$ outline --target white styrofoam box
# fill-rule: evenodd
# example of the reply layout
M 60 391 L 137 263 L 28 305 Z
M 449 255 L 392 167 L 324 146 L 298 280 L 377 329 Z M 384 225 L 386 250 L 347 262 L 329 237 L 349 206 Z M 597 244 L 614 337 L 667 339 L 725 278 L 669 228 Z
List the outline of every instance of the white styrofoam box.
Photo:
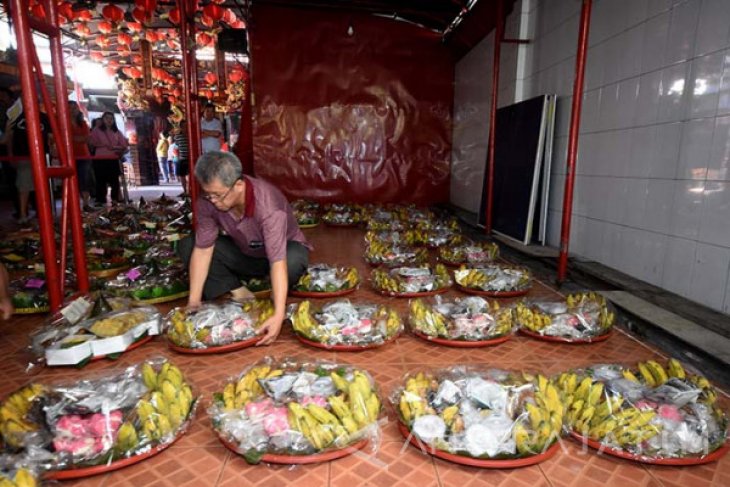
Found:
M 648 183 L 648 179 L 632 178 L 626 178 L 623 185 L 626 189 L 621 206 L 623 206 L 623 214 L 620 221 L 622 224 L 635 228 L 642 228 L 647 201 Z
M 677 179 L 698 179 L 703 180 L 706 178 L 710 155 L 712 147 L 712 142 L 715 120 L 712 118 L 691 120 L 683 124 L 679 159 L 676 176 Z
M 698 242 L 692 274 L 689 298 L 715 309 L 722 309 L 728 277 L 728 267 L 730 263 L 730 249 Z
M 704 181 L 695 181 L 679 180 L 675 182 L 675 188 L 672 209 L 672 219 L 670 225 L 670 235 L 690 239 L 697 239 L 699 232 L 699 226 L 704 198 Z
M 675 181 L 670 180 L 652 179 L 647 180 L 647 195 L 642 227 L 650 231 L 665 234 L 669 232 L 675 187 Z
M 671 12 L 671 21 L 664 53 L 664 61 L 665 65 L 676 63 L 690 59 L 693 54 L 700 9 L 700 1 L 696 0 L 689 0 L 675 5 Z
M 702 242 L 730 248 L 730 182 L 706 181 L 704 188 L 704 203 L 701 218 L 699 235 L 698 240 Z
M 730 49 L 723 51 L 724 60 L 723 65 L 723 72 L 719 92 L 719 96 L 717 114 L 719 116 L 730 114 Z
M 667 237 L 667 248 L 664 263 L 664 268 L 662 280 L 662 287 L 680 295 L 688 296 L 691 286 L 691 279 L 695 258 L 697 241 L 674 237 Z
M 716 51 L 730 46 L 730 3 L 726 0 L 702 0 L 695 44 L 694 54 L 697 56 Z
M 715 124 L 712 142 L 712 147 L 708 164 L 707 181 L 730 181 L 730 116 L 724 116 L 715 118 Z
M 676 122 L 674 123 L 662 124 L 656 125 L 655 149 L 649 170 L 648 176 L 652 178 L 674 179 L 677 169 L 683 124 L 682 122 Z
M 697 118 L 713 116 L 717 113 L 719 93 L 723 69 L 724 54 L 720 52 L 693 59 L 691 66 L 691 73 L 688 86 L 688 94 L 689 98 L 687 118 Z
M 93 356 L 93 352 L 91 347 L 91 343 L 94 339 L 94 335 L 71 335 L 45 349 L 45 361 L 48 366 L 73 365 L 77 364 Z M 83 340 L 77 345 L 66 348 L 62 348 L 66 344 L 77 340 Z
M 656 123 L 662 88 L 662 70 L 657 70 L 641 75 L 639 83 L 639 90 L 636 107 L 634 125 L 644 125 Z
M 668 67 L 662 70 L 662 80 L 661 84 L 662 90 L 659 102 L 659 107 L 657 115 L 657 122 L 661 123 L 666 122 L 674 122 L 682 119 L 687 101 L 686 93 L 688 89 L 688 82 L 690 67 L 690 62 L 685 62 Z
M 664 53 L 668 35 L 671 17 L 671 12 L 666 12 L 652 18 L 646 22 L 645 26 L 641 57 L 642 57 L 642 72 L 646 73 L 663 67 Z
M 645 178 L 649 176 L 652 160 L 655 155 L 656 146 L 655 142 L 657 126 L 653 125 L 647 125 L 649 126 L 637 127 L 628 131 L 631 136 L 630 143 L 630 161 L 625 176 Z

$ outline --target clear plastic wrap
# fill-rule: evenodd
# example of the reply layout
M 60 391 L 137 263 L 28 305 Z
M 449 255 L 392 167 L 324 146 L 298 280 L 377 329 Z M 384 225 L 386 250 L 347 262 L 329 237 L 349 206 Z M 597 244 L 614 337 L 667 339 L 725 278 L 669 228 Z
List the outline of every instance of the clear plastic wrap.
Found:
M 531 275 L 529 269 L 523 267 L 505 264 L 493 264 L 483 267 L 475 267 L 471 268 L 463 266 L 454 272 L 455 281 L 458 285 L 467 290 L 472 290 L 488 292 L 501 293 L 519 292 L 526 291 L 531 287 Z
M 317 211 L 308 210 L 300 209 L 294 209 L 293 211 L 296 219 L 299 226 L 304 227 L 313 227 L 319 224 L 319 217 Z
M 441 264 L 437 264 L 433 269 L 429 266 L 415 267 L 400 267 L 388 270 L 380 269 L 374 269 L 371 274 L 373 285 L 378 292 L 396 295 L 402 294 L 407 295 L 422 293 L 433 293 L 443 291 L 450 287 L 452 283 L 448 270 Z
M 141 302 L 152 304 L 178 299 L 187 295 L 189 288 L 187 269 L 180 263 L 173 265 L 161 270 L 155 262 L 150 264 L 137 266 L 120 273 L 113 279 L 105 282 L 105 289 L 112 294 L 119 296 L 125 296 Z
M 34 276 L 24 277 L 11 281 L 9 285 L 12 302 L 16 313 L 21 314 L 46 312 L 50 309 L 48 293 L 45 281 L 45 276 L 41 275 L 32 275 Z
M 27 455 L 30 460 L 49 470 L 67 470 L 104 465 L 166 447 L 186 431 L 194 414 L 196 399 L 179 369 L 162 358 L 156 358 L 118 372 L 100 374 L 95 377 L 71 383 L 63 382 L 56 384 L 31 384 L 17 391 L 5 399 L 0 406 L 0 432 L 6 449 Z
M 318 309 L 312 309 L 311 302 L 307 300 L 289 306 L 289 318 L 296 333 L 307 340 L 321 344 L 325 347 L 365 347 L 370 348 L 381 345 L 395 338 L 402 332 L 403 326 L 397 311 L 386 306 L 373 304 L 353 304 L 347 298 L 329 302 Z
M 127 300 L 97 298 L 94 306 L 88 296 L 73 301 L 51 317 L 41 329 L 31 335 L 31 350 L 36 363 L 45 362 L 48 366 L 63 365 L 82 365 L 95 358 L 115 355 L 125 351 L 160 332 L 161 315 L 155 307 L 131 307 Z
M 716 391 L 705 377 L 689 374 L 677 360 L 671 358 L 665 366 L 653 360 L 639 363 L 632 367 L 616 364 L 598 364 L 585 369 L 562 373 L 556 380 L 563 392 L 566 402 L 566 426 L 571 433 L 583 441 L 610 454 L 649 463 L 659 463 L 663 460 L 685 460 L 686 464 L 700 463 L 725 445 L 727 439 L 728 417 L 718 404 Z
M 489 301 L 479 296 L 451 299 L 443 299 L 440 295 L 433 298 L 421 298 L 412 300 L 410 304 L 409 326 L 415 333 L 431 337 L 460 341 L 486 341 L 508 336 L 515 332 L 514 311 L 511 307 L 505 307 L 494 301 Z
M 414 247 L 400 243 L 391 244 L 383 241 L 373 240 L 366 246 L 364 257 L 367 262 L 372 265 L 398 266 L 407 265 L 416 265 L 428 262 L 428 251 L 424 248 Z
M 327 205 L 321 220 L 328 224 L 345 226 L 358 225 L 363 221 L 363 209 L 358 205 L 338 204 Z
M 318 213 L 320 210 L 320 204 L 314 201 L 302 199 L 298 199 L 291 202 L 291 206 L 294 211 L 300 211 Z
M 254 299 L 243 303 L 229 302 L 220 304 L 206 303 L 195 309 L 176 308 L 170 311 L 165 319 L 164 327 L 166 338 L 173 344 L 178 347 L 194 349 L 204 349 L 223 346 L 252 339 L 257 336 L 259 327 L 275 312 L 271 300 Z
M 213 396 L 213 400 L 208 412 L 215 430 L 224 444 L 243 456 L 250 463 L 273 461 L 280 463 L 303 463 L 297 460 L 304 456 L 316 456 L 335 451 L 345 451 L 363 447 L 367 441 L 374 452 L 377 447 L 379 432 L 378 422 L 382 409 L 375 383 L 365 371 L 350 366 L 324 362 L 301 362 L 291 359 L 278 360 L 269 357 L 245 369 L 237 376 L 229 378 Z
M 454 246 L 443 246 L 439 248 L 439 259 L 446 264 L 457 266 L 468 264 L 472 266 L 487 264 L 493 262 L 499 255 L 499 248 L 496 243 L 488 242 L 466 242 L 462 244 Z
M 41 481 L 38 468 L 26 457 L 22 455 L 16 455 L 0 454 L 0 487 L 35 487 L 41 485 Z
M 506 460 L 540 455 L 546 453 L 561 437 L 564 408 L 557 387 L 551 380 L 539 375 L 535 377 L 526 373 L 460 365 L 437 370 L 421 370 L 408 373 L 390 396 L 390 401 L 400 421 L 404 435 L 415 438 L 438 452 L 475 459 L 492 460 Z
M 356 288 L 360 282 L 360 277 L 356 267 L 334 267 L 322 263 L 309 265 L 306 273 L 301 276 L 299 280 L 295 285 L 293 289 L 297 291 L 311 293 L 332 293 Z
M 261 297 L 260 294 L 265 294 L 271 291 L 271 284 L 269 276 L 264 276 L 262 277 L 252 277 L 241 281 L 242 286 L 246 287 L 250 291 L 259 297 Z
M 567 341 L 586 341 L 609 334 L 614 324 L 615 318 L 615 312 L 603 296 L 593 292 L 569 294 L 564 301 L 555 302 L 543 301 L 537 301 L 518 303 L 515 310 L 516 319 L 518 325 L 529 332 L 543 336 L 554 337 L 559 337 Z
M 372 231 L 403 231 L 409 228 L 409 224 L 400 220 L 383 221 L 373 220 L 369 220 L 367 224 L 367 230 Z

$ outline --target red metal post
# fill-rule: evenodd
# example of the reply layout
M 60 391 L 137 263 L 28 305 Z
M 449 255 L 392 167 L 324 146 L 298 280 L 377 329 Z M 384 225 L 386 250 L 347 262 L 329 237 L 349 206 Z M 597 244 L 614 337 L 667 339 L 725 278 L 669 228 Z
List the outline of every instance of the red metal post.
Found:
M 199 110 L 197 102 L 197 61 L 195 49 L 195 43 L 189 43 L 188 39 L 194 39 L 195 35 L 193 17 L 195 4 L 185 0 L 176 0 L 177 6 L 181 14 L 180 33 L 182 56 L 183 80 L 183 94 L 185 102 L 189 151 L 189 165 L 190 169 L 189 188 L 191 200 L 195 203 L 197 195 L 197 189 L 194 176 L 194 165 L 200 155 L 200 143 Z M 195 226 L 195 204 L 193 204 L 193 222 Z
M 67 160 L 62 165 L 72 170 L 72 175 L 64 180 L 64 200 L 62 208 L 62 253 L 61 272 L 65 270 L 66 237 L 65 232 L 70 224 L 76 273 L 76 283 L 79 291 L 86 294 L 89 290 L 89 283 L 84 241 L 83 229 L 78 182 L 76 175 L 76 161 L 73 146 L 73 139 L 67 95 L 68 91 L 62 45 L 60 36 L 54 36 L 49 39 L 54 75 L 56 102 L 56 110 L 60 123 L 60 135 L 63 140 L 56 141 L 58 145 L 64 145 L 67 156 Z M 53 0 L 46 2 L 47 12 L 52 24 L 56 26 L 58 21 L 57 2 Z M 63 278 L 61 284 L 63 289 Z
M 10 0 L 12 18 L 17 39 L 18 53 L 18 65 L 22 90 L 21 94 L 27 127 L 30 157 L 36 196 L 36 203 L 39 221 L 40 239 L 42 245 L 46 279 L 50 305 L 53 310 L 57 309 L 62 303 L 63 297 L 59 283 L 60 278 L 57 265 L 53 218 L 51 207 L 51 199 L 46 170 L 46 160 L 41 127 L 36 85 L 35 81 L 32 55 L 34 51 L 33 40 L 28 19 L 28 9 L 26 0 Z
M 580 121 L 583 91 L 585 66 L 588 41 L 592 0 L 583 0 L 582 4 L 575 69 L 575 74 L 567 154 L 566 174 L 563 205 L 561 236 L 558 264 L 558 283 L 562 284 L 566 278 L 572 214 L 573 195 L 575 180 L 575 174 L 579 136 Z
M 486 212 L 485 232 L 491 235 L 492 228 L 493 206 L 493 187 L 495 155 L 496 118 L 498 99 L 500 64 L 501 44 L 504 33 L 504 13 L 503 0 L 497 0 L 497 14 L 494 43 L 492 87 L 488 149 L 487 173 Z

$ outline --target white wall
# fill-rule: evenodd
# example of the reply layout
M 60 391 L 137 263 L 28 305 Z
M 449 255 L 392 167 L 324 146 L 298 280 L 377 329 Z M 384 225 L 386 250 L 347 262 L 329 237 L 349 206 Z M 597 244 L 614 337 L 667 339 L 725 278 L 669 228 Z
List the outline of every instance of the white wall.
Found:
M 570 250 L 573 255 L 594 260 L 723 312 L 730 314 L 730 0 L 594 0 L 583 104 Z M 545 93 L 558 93 L 559 101 L 548 232 L 549 244 L 556 247 L 559 242 L 567 138 L 580 8 L 580 0 L 525 0 L 517 3 L 519 11 L 528 11 L 526 23 L 534 42 L 527 48 L 524 71 L 517 73 L 513 95 L 516 101 Z

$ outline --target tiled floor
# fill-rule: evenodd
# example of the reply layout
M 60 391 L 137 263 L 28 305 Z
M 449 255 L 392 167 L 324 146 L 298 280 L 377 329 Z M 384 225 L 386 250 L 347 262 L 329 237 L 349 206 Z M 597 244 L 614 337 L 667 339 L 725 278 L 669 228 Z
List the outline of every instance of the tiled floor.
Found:
M 393 414 L 388 410 L 376 454 L 371 450 L 325 464 L 299 467 L 250 466 L 221 446 L 213 435 L 205 410 L 212 393 L 223 379 L 264 356 L 298 356 L 308 360 L 319 358 L 361 365 L 375 377 L 382 394 L 389 394 L 404 373 L 413 368 L 463 363 L 484 364 L 512 369 L 523 369 L 551 374 L 570 368 L 598 362 L 633 362 L 661 355 L 622 331 L 601 344 L 578 346 L 545 343 L 519 336 L 494 348 L 461 350 L 435 346 L 408 335 L 381 349 L 349 354 L 306 348 L 297 341 L 289 329 L 285 329 L 278 341 L 270 347 L 250 349 L 219 356 L 188 356 L 171 353 L 160 339 L 122 356 L 119 360 L 94 363 L 84 369 L 31 369 L 26 375 L 27 355 L 22 349 L 27 345 L 27 335 L 42 319 L 35 317 L 24 317 L 0 324 L 0 375 L 0 398 L 30 380 L 71 380 L 85 375 L 131 364 L 153 355 L 168 356 L 180 366 L 204 398 L 196 419 L 188 434 L 165 452 L 140 464 L 116 472 L 65 485 L 102 487 L 117 486 L 268 486 L 290 485 L 351 487 L 366 485 L 389 487 L 396 485 L 424 487 L 489 485 L 512 486 L 693 486 L 730 486 L 730 457 L 708 466 L 680 468 L 647 467 L 622 460 L 599 456 L 566 439 L 555 457 L 539 465 L 513 470 L 482 470 L 455 465 L 428 456 L 405 444 L 395 425 Z M 380 297 L 371 290 L 367 278 L 370 269 L 362 261 L 364 231 L 355 229 L 321 227 L 306 231 L 315 247 L 311 262 L 357 265 L 366 279 L 361 288 L 351 297 L 356 300 L 388 301 L 405 313 L 407 301 Z M 549 287 L 537 282 L 530 296 L 548 296 L 556 292 Z M 172 306 L 160 306 L 165 311 Z

